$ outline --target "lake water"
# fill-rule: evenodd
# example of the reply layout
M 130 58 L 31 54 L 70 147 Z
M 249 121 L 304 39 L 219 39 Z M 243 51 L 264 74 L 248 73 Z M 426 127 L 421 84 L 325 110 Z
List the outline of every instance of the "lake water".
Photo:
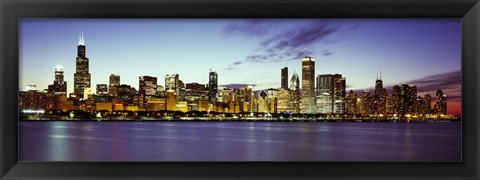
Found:
M 423 123 L 382 123 L 348 122 L 331 123 L 319 122 L 108 122 L 22 121 L 19 124 L 20 137 L 19 142 L 19 161 L 26 161 L 377 161 L 461 161 L 461 122 Z

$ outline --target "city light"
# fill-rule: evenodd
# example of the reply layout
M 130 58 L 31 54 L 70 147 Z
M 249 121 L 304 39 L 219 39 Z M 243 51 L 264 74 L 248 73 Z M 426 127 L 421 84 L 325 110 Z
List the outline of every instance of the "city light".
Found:
M 281 69 L 281 88 L 271 88 L 253 92 L 253 86 L 249 85 L 232 89 L 218 87 L 219 74 L 211 69 L 207 74 L 210 80 L 206 84 L 182 82 L 179 74 L 166 74 L 164 80 L 164 87 L 162 78 L 146 75 L 138 76 L 139 90 L 127 84 L 121 84 L 119 74 L 110 74 L 109 84 L 97 84 L 96 94 L 91 87 L 91 75 L 89 71 L 89 60 L 86 55 L 86 48 L 82 33 L 77 49 L 76 66 L 74 76 L 74 91 L 67 97 L 66 82 L 63 77 L 63 67 L 59 65 L 55 67 L 55 82 L 44 92 L 36 91 L 36 85 L 28 85 L 25 91 L 20 91 L 19 98 L 19 108 L 23 114 L 43 114 L 45 110 L 33 110 L 40 109 L 68 111 L 75 110 L 84 112 L 84 118 L 106 117 L 119 118 L 116 114 L 124 117 L 148 119 L 169 118 L 186 119 L 190 120 L 194 117 L 223 119 L 228 118 L 238 119 L 250 117 L 263 117 L 271 119 L 277 118 L 283 120 L 287 118 L 306 120 L 329 119 L 368 119 L 372 120 L 381 119 L 416 119 L 421 120 L 430 119 L 459 118 L 447 114 L 447 97 L 441 89 L 436 92 L 435 107 L 431 106 L 432 97 L 428 94 L 423 97 L 417 95 L 417 85 L 411 84 L 393 85 L 391 93 L 387 95 L 387 90 L 383 87 L 382 74 L 377 74 L 373 93 L 367 90 L 358 95 L 354 91 L 346 92 L 347 84 L 347 78 L 340 74 L 319 74 L 315 78 L 315 58 L 307 56 L 301 59 L 302 67 L 302 74 L 301 78 L 295 71 L 288 82 L 288 66 Z M 81 115 L 77 113 L 76 117 Z

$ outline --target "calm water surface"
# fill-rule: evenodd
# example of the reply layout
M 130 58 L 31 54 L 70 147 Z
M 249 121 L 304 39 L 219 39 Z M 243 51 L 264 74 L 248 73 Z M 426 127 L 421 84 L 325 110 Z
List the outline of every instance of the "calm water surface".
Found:
M 62 121 L 30 122 L 21 121 L 19 125 L 20 129 L 20 161 L 461 161 L 461 122 L 432 123 L 364 123 L 274 122 L 66 122 Z

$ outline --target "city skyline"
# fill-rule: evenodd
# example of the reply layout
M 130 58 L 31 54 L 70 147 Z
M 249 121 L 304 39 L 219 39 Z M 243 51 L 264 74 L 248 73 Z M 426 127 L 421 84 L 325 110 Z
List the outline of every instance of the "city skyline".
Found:
M 206 56 L 196 55 L 192 55 L 200 60 L 200 63 L 194 58 L 179 62 L 185 65 L 177 67 L 175 64 L 180 60 L 174 60 L 166 62 L 159 58 L 158 61 L 166 63 L 153 63 L 158 65 L 159 69 L 163 68 L 172 69 L 168 71 L 164 70 L 148 73 L 150 65 L 137 60 L 117 59 L 121 61 L 110 60 L 121 52 L 129 52 L 120 50 L 116 53 L 104 53 L 99 50 L 96 43 L 101 43 L 100 38 L 95 39 L 95 35 L 92 35 L 92 45 L 89 45 L 89 39 L 86 31 L 95 31 L 88 28 L 82 29 L 85 35 L 86 42 L 82 41 L 87 47 L 87 56 L 90 60 L 90 65 L 92 77 L 91 89 L 94 89 L 97 84 L 108 84 L 108 75 L 118 73 L 121 78 L 121 84 L 126 84 L 130 85 L 138 90 L 138 77 L 143 76 L 150 76 L 157 77 L 161 80 L 166 74 L 179 74 L 182 81 L 186 83 L 196 82 L 203 84 L 208 84 L 208 69 L 214 69 L 218 74 L 218 82 L 219 86 L 240 85 L 251 84 L 255 90 L 280 87 L 280 69 L 284 67 L 286 62 L 288 63 L 289 73 L 289 78 L 295 72 L 301 75 L 301 59 L 296 56 L 314 56 L 317 62 L 314 71 L 316 76 L 322 74 L 339 73 L 344 75 L 347 79 L 347 90 L 352 89 L 358 91 L 364 89 L 373 89 L 375 77 L 371 81 L 369 76 L 377 76 L 374 71 L 382 70 L 386 90 L 390 91 L 392 86 L 398 84 L 416 84 L 419 88 L 419 95 L 428 93 L 433 96 L 438 88 L 434 89 L 427 89 L 431 86 L 443 85 L 441 89 L 449 96 L 449 114 L 461 113 L 460 108 L 460 46 L 459 21 L 451 20 L 396 20 L 392 21 L 370 20 L 339 20 L 335 21 L 311 20 L 286 21 L 262 20 L 158 20 L 157 24 L 173 24 L 173 27 L 181 27 L 196 26 L 208 29 L 207 27 L 215 27 L 222 32 L 217 35 L 232 36 L 234 37 L 223 37 L 223 40 L 229 40 L 237 38 L 237 43 L 239 36 L 247 36 L 245 41 L 254 41 L 260 37 L 271 31 L 266 25 L 273 26 L 279 26 L 279 24 L 285 24 L 286 29 L 297 26 L 305 26 L 308 30 L 295 32 L 291 35 L 300 39 L 304 38 L 303 41 L 282 41 L 282 37 L 268 39 L 262 42 L 256 49 L 240 60 L 232 60 L 214 61 L 214 63 L 202 62 L 202 58 L 206 58 L 210 56 L 214 58 L 215 53 L 204 52 Z M 356 62 L 351 60 L 342 65 L 352 65 L 328 71 L 322 68 L 329 65 L 333 67 L 335 63 L 330 64 L 329 58 L 336 59 L 337 54 L 332 50 L 336 48 L 318 51 L 314 51 L 312 47 L 320 44 L 330 47 L 338 46 L 339 42 L 328 42 L 331 37 L 336 35 L 340 32 L 347 33 L 354 33 L 359 29 L 372 26 L 372 22 L 379 24 L 387 24 L 392 23 L 394 27 L 400 24 L 410 24 L 410 33 L 416 33 L 413 29 L 428 25 L 436 27 L 441 25 L 450 27 L 448 33 L 444 32 L 430 33 L 431 34 L 437 34 L 454 36 L 456 37 L 444 37 L 452 42 L 445 45 L 451 47 L 445 50 L 451 53 L 433 61 L 430 59 L 423 61 L 403 61 L 402 63 L 413 66 L 404 69 L 391 65 L 386 66 L 381 64 L 393 63 L 394 64 L 399 63 L 394 61 L 376 62 L 379 65 L 370 65 L 362 71 L 373 73 L 373 75 L 361 71 L 357 74 L 350 70 Z M 33 31 L 28 27 L 38 25 L 43 26 L 47 29 L 59 24 L 78 23 L 89 23 L 84 20 L 69 21 L 55 20 L 21 20 L 21 30 L 20 81 L 19 85 L 21 89 L 27 84 L 36 84 L 41 89 L 46 89 L 53 79 L 53 69 L 57 65 L 62 65 L 65 70 L 65 80 L 68 82 L 67 93 L 73 92 L 73 76 L 74 71 L 68 71 L 68 69 L 73 70 L 75 66 L 69 67 L 76 60 L 73 52 L 71 56 L 58 55 L 63 59 L 58 63 L 54 63 L 55 60 L 47 59 L 38 66 L 51 66 L 50 69 L 42 69 L 49 73 L 43 74 L 37 71 L 37 65 L 33 71 L 26 70 L 32 65 L 38 62 L 29 57 L 33 53 L 42 57 L 48 56 L 55 57 L 57 53 L 51 53 L 52 49 L 47 46 L 37 47 L 42 52 L 29 51 L 30 45 L 28 42 L 35 44 L 29 37 L 34 35 L 27 33 Z M 110 71 L 110 66 L 115 67 L 119 64 L 130 69 L 126 71 L 110 72 L 100 71 L 103 73 L 98 73 L 98 69 L 99 62 L 106 63 L 102 66 Z M 140 75 L 129 71 L 136 71 L 128 65 L 134 62 L 141 62 L 139 68 L 146 71 Z M 404 73 L 395 80 L 389 75 L 394 73 L 399 70 Z M 252 78 L 248 81 L 238 79 L 246 78 L 238 75 L 250 76 L 250 74 L 257 75 L 257 78 Z M 248 67 L 252 65 L 266 67 L 261 70 L 256 67 L 254 72 Z M 122 24 L 122 21 L 117 22 L 108 20 L 102 20 L 108 22 L 105 24 Z M 210 67 L 212 63 L 225 67 L 225 69 Z M 258 51 L 269 54 L 268 56 L 254 55 Z M 431 52 L 433 57 L 437 56 L 446 52 L 438 51 L 437 53 Z M 190 44 L 197 45 L 201 42 L 210 42 L 203 40 L 198 41 L 194 41 Z M 430 37 L 432 41 L 448 41 Z M 136 45 L 141 48 L 154 48 L 149 46 Z M 47 41 L 50 45 L 61 42 L 51 41 Z M 121 49 L 123 44 L 118 45 L 113 43 L 115 47 Z M 126 43 L 125 48 L 130 48 L 135 47 Z M 258 73 L 267 73 L 260 76 L 266 78 L 258 78 Z M 66 49 L 77 50 L 74 45 Z M 112 55 L 111 58 L 98 58 L 104 56 Z M 179 49 L 168 47 L 167 51 Z M 89 20 L 91 24 L 95 24 L 96 20 Z M 215 43 L 203 43 L 202 45 L 210 45 Z M 242 52 L 248 52 L 249 48 L 245 48 Z M 424 71 L 414 71 L 418 67 Z M 140 23 L 145 22 L 151 22 L 143 19 Z M 205 68 L 198 68 L 202 63 Z M 126 26 L 126 29 L 137 26 Z M 308 28 L 309 25 L 314 25 L 314 28 Z M 189 49 L 180 44 L 181 48 Z M 151 51 L 152 54 L 162 53 Z M 407 44 L 413 47 L 417 44 Z M 64 54 L 64 52 L 58 51 L 58 54 Z M 294 53 L 298 53 L 292 56 L 287 55 Z M 133 21 L 129 22 L 134 24 L 138 21 Z M 180 30 L 179 34 L 186 33 Z M 420 44 L 425 42 L 417 40 Z M 270 80 L 273 82 L 265 82 L 265 80 Z M 278 53 L 284 53 L 279 57 Z M 389 56 L 395 56 L 394 52 Z M 375 64 L 373 59 L 370 63 Z M 42 23 L 37 21 L 48 21 Z M 342 42 L 349 40 L 338 40 Z M 79 33 L 74 37 L 78 38 Z M 423 27 L 423 31 L 428 28 Z M 107 35 L 107 39 L 112 37 Z M 119 39 L 124 39 L 120 35 Z M 286 31 L 287 34 L 292 31 Z M 457 38 L 458 42 L 453 40 Z M 127 57 L 132 54 L 126 54 Z M 288 58 L 280 58 L 286 56 Z M 408 73 L 412 71 L 416 73 Z M 102 78 L 105 74 L 106 78 Z M 375 44 L 375 41 L 370 43 Z M 41 77 L 42 79 L 34 78 Z M 456 55 L 458 59 L 454 58 Z M 50 79 L 48 75 L 52 76 Z M 135 79 L 133 82 L 131 78 Z M 337 30 L 331 30 L 337 28 Z

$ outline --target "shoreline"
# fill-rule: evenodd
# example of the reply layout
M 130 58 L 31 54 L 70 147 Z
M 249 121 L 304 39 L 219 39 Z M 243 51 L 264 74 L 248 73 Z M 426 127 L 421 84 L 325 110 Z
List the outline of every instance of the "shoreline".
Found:
M 210 122 L 214 123 L 217 122 L 287 122 L 312 122 L 339 123 L 344 122 L 367 123 L 417 123 L 454 122 L 461 122 L 461 119 L 453 119 L 431 120 L 398 120 L 366 119 L 200 119 L 196 118 L 188 119 L 130 119 L 80 119 L 76 118 L 70 119 L 52 119 L 42 118 L 40 119 L 22 119 L 18 121 L 25 121 L 23 122 L 32 121 L 38 122 L 45 121 L 49 121 L 80 122 L 84 121 L 87 122 Z

